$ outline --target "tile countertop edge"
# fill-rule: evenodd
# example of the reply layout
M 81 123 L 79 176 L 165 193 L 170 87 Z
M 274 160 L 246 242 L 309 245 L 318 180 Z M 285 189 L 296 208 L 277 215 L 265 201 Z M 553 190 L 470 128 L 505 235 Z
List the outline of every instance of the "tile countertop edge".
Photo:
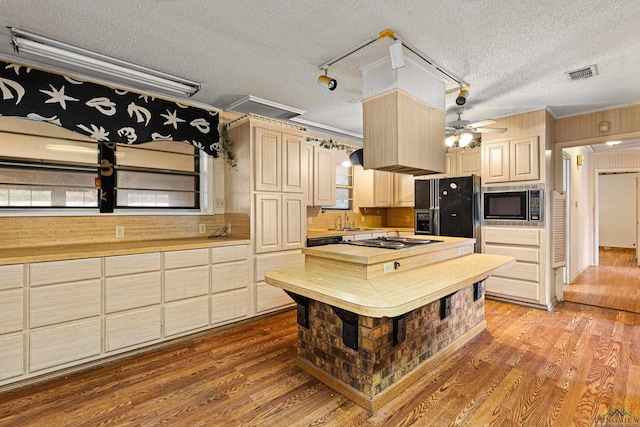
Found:
M 408 272 L 413 278 L 410 291 L 397 294 L 394 290 L 393 282 L 404 282 L 408 275 L 401 275 L 372 280 L 360 279 L 343 276 L 339 273 L 330 273 L 312 268 L 301 267 L 293 269 L 269 272 L 264 275 L 266 283 L 294 293 L 368 317 L 394 317 L 402 315 L 484 279 L 496 272 L 515 264 L 515 258 L 507 256 L 482 254 L 470 254 L 465 256 L 444 261 L 431 265 L 414 269 L 412 273 Z M 436 277 L 448 276 L 447 272 L 457 270 L 459 274 L 435 284 L 422 286 L 420 277 L 429 277 L 432 271 Z M 463 268 L 471 260 L 473 260 L 467 269 Z M 347 282 L 350 286 L 344 287 Z
M 66 260 L 149 253 L 230 246 L 250 244 L 251 239 L 226 237 L 220 238 L 194 237 L 194 238 L 149 240 L 118 242 L 62 245 L 0 249 L 0 265 L 23 264 L 28 263 Z

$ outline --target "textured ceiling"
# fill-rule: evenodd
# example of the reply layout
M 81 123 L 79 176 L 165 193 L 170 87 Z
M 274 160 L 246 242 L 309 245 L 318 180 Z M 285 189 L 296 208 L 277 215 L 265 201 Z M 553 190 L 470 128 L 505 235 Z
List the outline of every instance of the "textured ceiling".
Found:
M 317 84 L 318 66 L 388 28 L 447 70 L 466 81 L 471 88 L 463 119 L 474 121 L 487 118 L 497 118 L 544 108 L 559 117 L 640 102 L 640 0 L 508 0 L 430 0 L 392 1 L 362 0 L 313 2 L 309 1 L 179 0 L 58 0 L 54 1 L 0 0 L 0 56 L 13 56 L 8 27 L 15 27 L 203 83 L 202 88 L 191 100 L 222 109 L 248 94 L 306 111 L 300 118 L 360 134 L 362 130 L 361 67 L 385 55 L 390 39 L 381 40 L 334 64 L 329 74 L 338 80 L 338 88 L 331 92 Z M 593 64 L 598 65 L 600 76 L 570 83 L 563 72 Z M 447 96 L 447 109 L 454 105 L 455 94 Z M 450 112 L 447 122 L 457 118 Z

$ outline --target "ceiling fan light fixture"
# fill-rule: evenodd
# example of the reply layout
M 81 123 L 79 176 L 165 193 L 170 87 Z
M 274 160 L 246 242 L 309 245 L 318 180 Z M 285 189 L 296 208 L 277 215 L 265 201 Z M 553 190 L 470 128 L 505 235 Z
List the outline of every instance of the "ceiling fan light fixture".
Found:
M 448 147 L 453 147 L 457 139 L 455 135 L 451 135 L 445 138 L 445 145 Z
M 459 134 L 459 139 L 458 143 L 459 147 L 466 147 L 470 143 L 473 138 L 473 134 L 466 132 Z

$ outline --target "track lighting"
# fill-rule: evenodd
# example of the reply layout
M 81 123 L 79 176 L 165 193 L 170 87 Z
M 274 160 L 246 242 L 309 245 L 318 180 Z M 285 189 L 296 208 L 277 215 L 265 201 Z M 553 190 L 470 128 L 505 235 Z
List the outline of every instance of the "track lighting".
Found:
M 337 86 L 337 81 L 327 75 L 328 71 L 328 68 L 324 68 L 325 74 L 318 77 L 318 84 L 329 89 L 331 91 L 335 90 Z
M 467 99 L 469 95 L 469 91 L 466 89 L 462 89 L 462 86 L 461 89 L 456 99 L 456 104 L 462 106 L 466 103 L 466 99 Z

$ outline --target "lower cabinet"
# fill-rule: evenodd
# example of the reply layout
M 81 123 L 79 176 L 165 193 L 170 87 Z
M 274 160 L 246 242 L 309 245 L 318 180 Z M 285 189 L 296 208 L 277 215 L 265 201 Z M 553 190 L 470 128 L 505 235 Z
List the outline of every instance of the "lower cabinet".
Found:
M 483 243 L 483 252 L 488 254 L 512 256 L 516 258 L 515 265 L 498 272 L 486 280 L 486 297 L 493 297 L 527 303 L 534 305 L 546 306 L 545 285 L 543 264 L 544 230 L 535 228 L 483 227 L 481 235 Z
M 231 246 L 62 261 L 0 266 L 0 386 L 84 364 L 174 338 L 253 316 L 255 299 L 250 273 L 249 244 Z M 268 268 L 291 264 L 286 255 L 281 261 L 269 264 Z M 297 258 L 304 260 L 298 249 Z M 274 302 L 279 307 L 284 305 L 280 302 Z
M 270 254 L 260 255 L 256 255 L 255 260 L 256 301 L 256 313 L 261 314 L 294 305 L 293 300 L 281 289 L 268 284 L 264 282 L 266 272 L 297 267 L 304 266 L 304 256 L 300 250 L 295 250 Z

